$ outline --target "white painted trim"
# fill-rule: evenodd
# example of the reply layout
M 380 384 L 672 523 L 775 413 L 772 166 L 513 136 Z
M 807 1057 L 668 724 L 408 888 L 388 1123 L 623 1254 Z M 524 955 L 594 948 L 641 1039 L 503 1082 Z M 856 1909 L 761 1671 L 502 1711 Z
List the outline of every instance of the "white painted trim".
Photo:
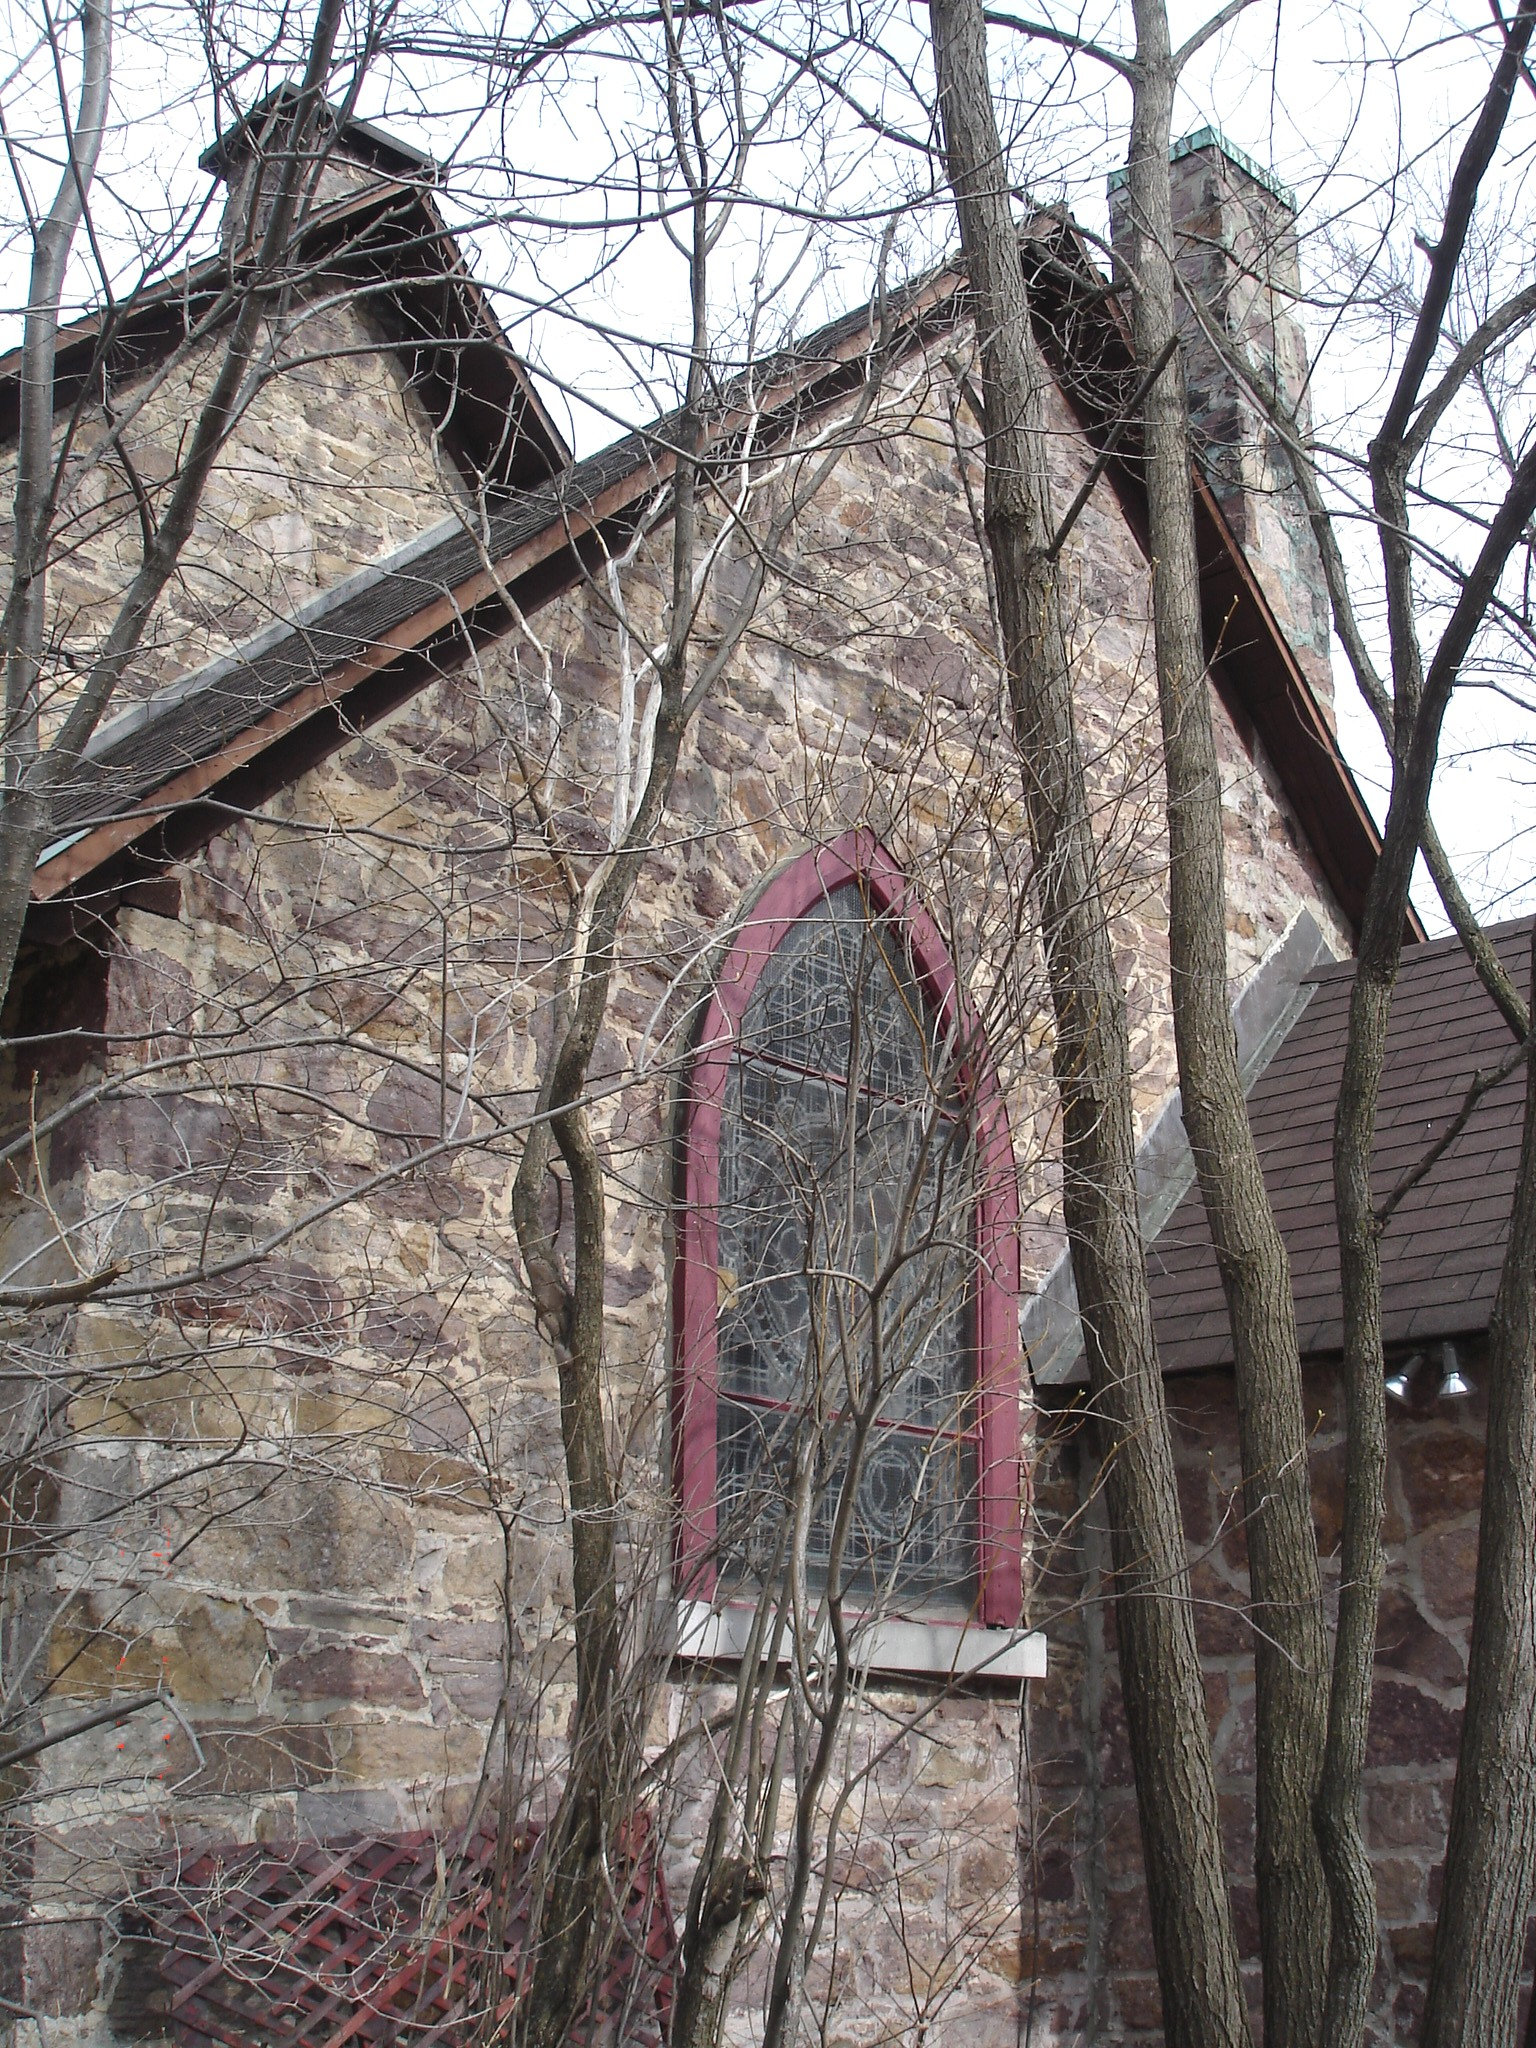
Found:
M 942 1622 L 862 1618 L 855 1623 L 851 1641 L 854 1661 L 859 1669 L 908 1676 L 945 1679 L 973 1676 L 1009 1680 L 1045 1677 L 1047 1665 L 1046 1640 L 1043 1634 Z M 682 1660 L 719 1662 L 739 1660 L 747 1651 L 755 1610 L 743 1604 L 716 1608 L 704 1602 L 684 1600 L 676 1602 L 677 1635 L 675 1655 Z

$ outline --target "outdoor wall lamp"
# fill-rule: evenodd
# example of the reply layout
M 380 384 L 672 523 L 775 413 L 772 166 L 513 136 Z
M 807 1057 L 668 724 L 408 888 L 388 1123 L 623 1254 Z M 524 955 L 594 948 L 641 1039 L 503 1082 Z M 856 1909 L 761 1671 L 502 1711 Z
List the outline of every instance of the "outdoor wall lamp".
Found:
M 1447 1340 L 1441 1347 L 1442 1376 L 1437 1397 L 1441 1401 L 1463 1398 L 1471 1395 L 1475 1390 L 1474 1383 L 1461 1371 L 1456 1345 Z
M 1467 1398 L 1476 1391 L 1474 1382 L 1463 1372 L 1455 1342 L 1445 1341 L 1440 1345 L 1440 1377 L 1435 1398 L 1438 1402 Z M 1406 1406 L 1412 1404 L 1414 1379 L 1426 1362 L 1426 1353 L 1417 1350 L 1390 1369 L 1384 1379 L 1384 1391 L 1391 1400 Z
M 1411 1399 L 1411 1384 L 1414 1373 L 1423 1361 L 1423 1353 L 1415 1352 L 1388 1373 L 1384 1382 L 1385 1393 L 1400 1404 L 1407 1405 Z

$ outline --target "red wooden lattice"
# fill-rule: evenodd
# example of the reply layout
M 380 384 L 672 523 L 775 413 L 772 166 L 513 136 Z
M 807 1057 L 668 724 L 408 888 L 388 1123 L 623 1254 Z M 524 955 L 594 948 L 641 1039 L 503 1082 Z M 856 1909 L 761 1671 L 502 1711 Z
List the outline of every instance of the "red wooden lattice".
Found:
M 519 1962 L 527 1929 L 529 1865 L 538 1829 L 524 1825 L 516 1843 L 504 1952 L 496 1968 L 485 1967 L 496 1827 L 488 1821 L 461 1852 L 427 1831 L 276 1850 L 258 1845 L 206 1855 L 140 1903 L 145 1931 L 159 1950 L 159 1971 L 171 1988 L 169 2019 L 181 2048 L 340 2048 L 384 2043 L 426 2048 L 459 2040 L 474 2010 L 494 2002 L 494 2021 L 505 2019 L 516 2003 Z M 596 1995 L 571 2036 L 573 2048 L 645 2048 L 664 2039 L 671 2013 L 675 1935 L 649 1818 L 639 1814 L 628 1827 L 615 1882 L 624 1885 L 624 1926 Z

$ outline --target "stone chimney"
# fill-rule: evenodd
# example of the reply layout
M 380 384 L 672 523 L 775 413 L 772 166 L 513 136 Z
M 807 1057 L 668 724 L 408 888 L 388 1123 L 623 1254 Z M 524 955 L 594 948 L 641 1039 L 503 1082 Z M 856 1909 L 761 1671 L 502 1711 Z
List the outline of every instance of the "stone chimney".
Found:
M 1308 361 L 1304 336 L 1289 307 L 1300 291 L 1294 196 L 1268 172 L 1208 126 L 1177 142 L 1172 152 L 1172 194 L 1178 271 L 1226 342 L 1264 370 L 1306 431 L 1311 424 L 1307 393 Z M 1329 643 L 1330 619 L 1321 560 L 1284 445 L 1220 359 L 1202 329 L 1185 308 L 1184 357 L 1195 443 L 1211 484 L 1330 724 L 1334 715 Z M 1124 171 L 1112 175 L 1109 196 L 1112 245 L 1129 255 L 1129 191 Z
M 259 238 L 269 217 L 278 170 L 274 157 L 285 148 L 298 88 L 284 82 L 222 134 L 199 160 L 201 168 L 227 185 L 222 241 L 226 251 L 247 247 Z M 328 103 L 321 111 L 312 144 L 315 162 L 304 167 L 301 190 L 310 209 L 345 199 L 371 186 L 432 186 L 441 173 L 430 157 L 401 143 L 366 121 L 343 115 Z

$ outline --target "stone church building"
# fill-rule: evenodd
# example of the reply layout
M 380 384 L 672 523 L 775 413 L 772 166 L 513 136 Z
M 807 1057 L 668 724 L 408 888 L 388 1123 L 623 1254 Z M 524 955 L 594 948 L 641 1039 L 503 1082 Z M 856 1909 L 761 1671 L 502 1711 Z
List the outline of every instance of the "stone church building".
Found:
M 979 531 L 980 439 L 962 278 L 944 269 L 738 377 L 682 584 L 674 580 L 669 422 L 575 461 L 438 213 L 428 162 L 360 121 L 341 126 L 270 375 L 239 420 L 127 690 L 56 813 L 9 1009 L 5 1288 L 83 1280 L 78 1306 L 5 1331 L 29 1455 L 11 1460 L 4 1694 L 60 1739 L 9 1772 L 7 2008 L 43 2042 L 273 2038 L 137 1951 L 124 1899 L 227 1854 L 457 1839 L 500 1797 L 536 1822 L 552 1801 L 573 1694 L 570 1540 L 558 1377 L 519 1252 L 517 1177 L 596 892 L 620 864 L 634 880 L 583 1095 L 605 1174 L 604 1334 L 628 1650 L 645 1697 L 640 1788 L 678 1925 L 734 1700 L 798 1650 L 754 1636 L 803 1475 L 803 1377 L 836 1321 L 807 1272 L 842 1228 L 864 1292 L 898 1209 L 935 1225 L 892 1271 L 895 1396 L 871 1423 L 844 1559 L 856 1594 L 855 1699 L 822 1806 L 810 1907 L 827 1915 L 807 1991 L 827 2041 L 1102 2043 L 1160 2038 L 1059 1191 L 1049 1025 Z M 1225 1315 L 1179 1123 L 1168 994 L 1163 825 L 1142 484 L 1116 409 L 1129 387 L 1126 335 L 1070 222 L 1048 217 L 1026 231 L 1050 389 L 1051 464 L 1078 689 L 1132 1035 L 1144 1202 L 1245 1954 L 1257 1953 L 1251 1905 L 1251 1680 Z M 1191 343 L 1191 386 L 1207 454 L 1197 513 L 1227 836 L 1230 985 L 1256 1119 L 1297 1270 L 1325 1549 L 1338 1533 L 1337 1270 L 1320 1204 L 1350 949 L 1377 841 L 1334 734 L 1322 575 L 1281 460 L 1211 353 Z M 1387 1314 L 1405 1397 L 1393 1416 L 1393 1545 L 1369 1790 L 1389 2005 L 1406 2025 L 1422 1982 L 1462 1677 L 1479 1470 L 1476 1368 L 1513 1169 L 1506 1088 L 1403 1210 L 1389 1238 Z M 86 445 L 131 400 L 130 459 L 85 463 L 52 583 L 54 653 L 91 645 L 131 569 L 137 490 L 161 487 L 216 358 L 221 256 L 62 339 L 57 402 Z M 1217 315 L 1299 395 L 1305 378 L 1289 195 L 1208 129 L 1180 144 L 1176 179 L 1191 274 Z M 1453 948 L 1413 948 L 1388 1072 L 1388 1136 L 1454 1100 L 1494 1023 Z M 692 706 L 664 807 L 629 841 L 660 743 L 648 709 L 681 595 L 695 610 Z M 837 1546 L 837 1448 L 813 1466 L 801 1539 L 813 1595 Z M 229 246 L 247 233 L 254 123 L 205 160 L 229 190 Z M 768 1925 L 739 1977 L 727 2038 L 754 2039 L 775 1935 Z M 569 1179 L 555 1166 L 534 1193 L 557 1258 L 577 1257 Z M 846 1169 L 855 1222 L 795 1220 Z M 762 1851 L 781 1880 L 797 1765 Z M 0 432 L 15 433 L 15 362 L 0 364 Z

